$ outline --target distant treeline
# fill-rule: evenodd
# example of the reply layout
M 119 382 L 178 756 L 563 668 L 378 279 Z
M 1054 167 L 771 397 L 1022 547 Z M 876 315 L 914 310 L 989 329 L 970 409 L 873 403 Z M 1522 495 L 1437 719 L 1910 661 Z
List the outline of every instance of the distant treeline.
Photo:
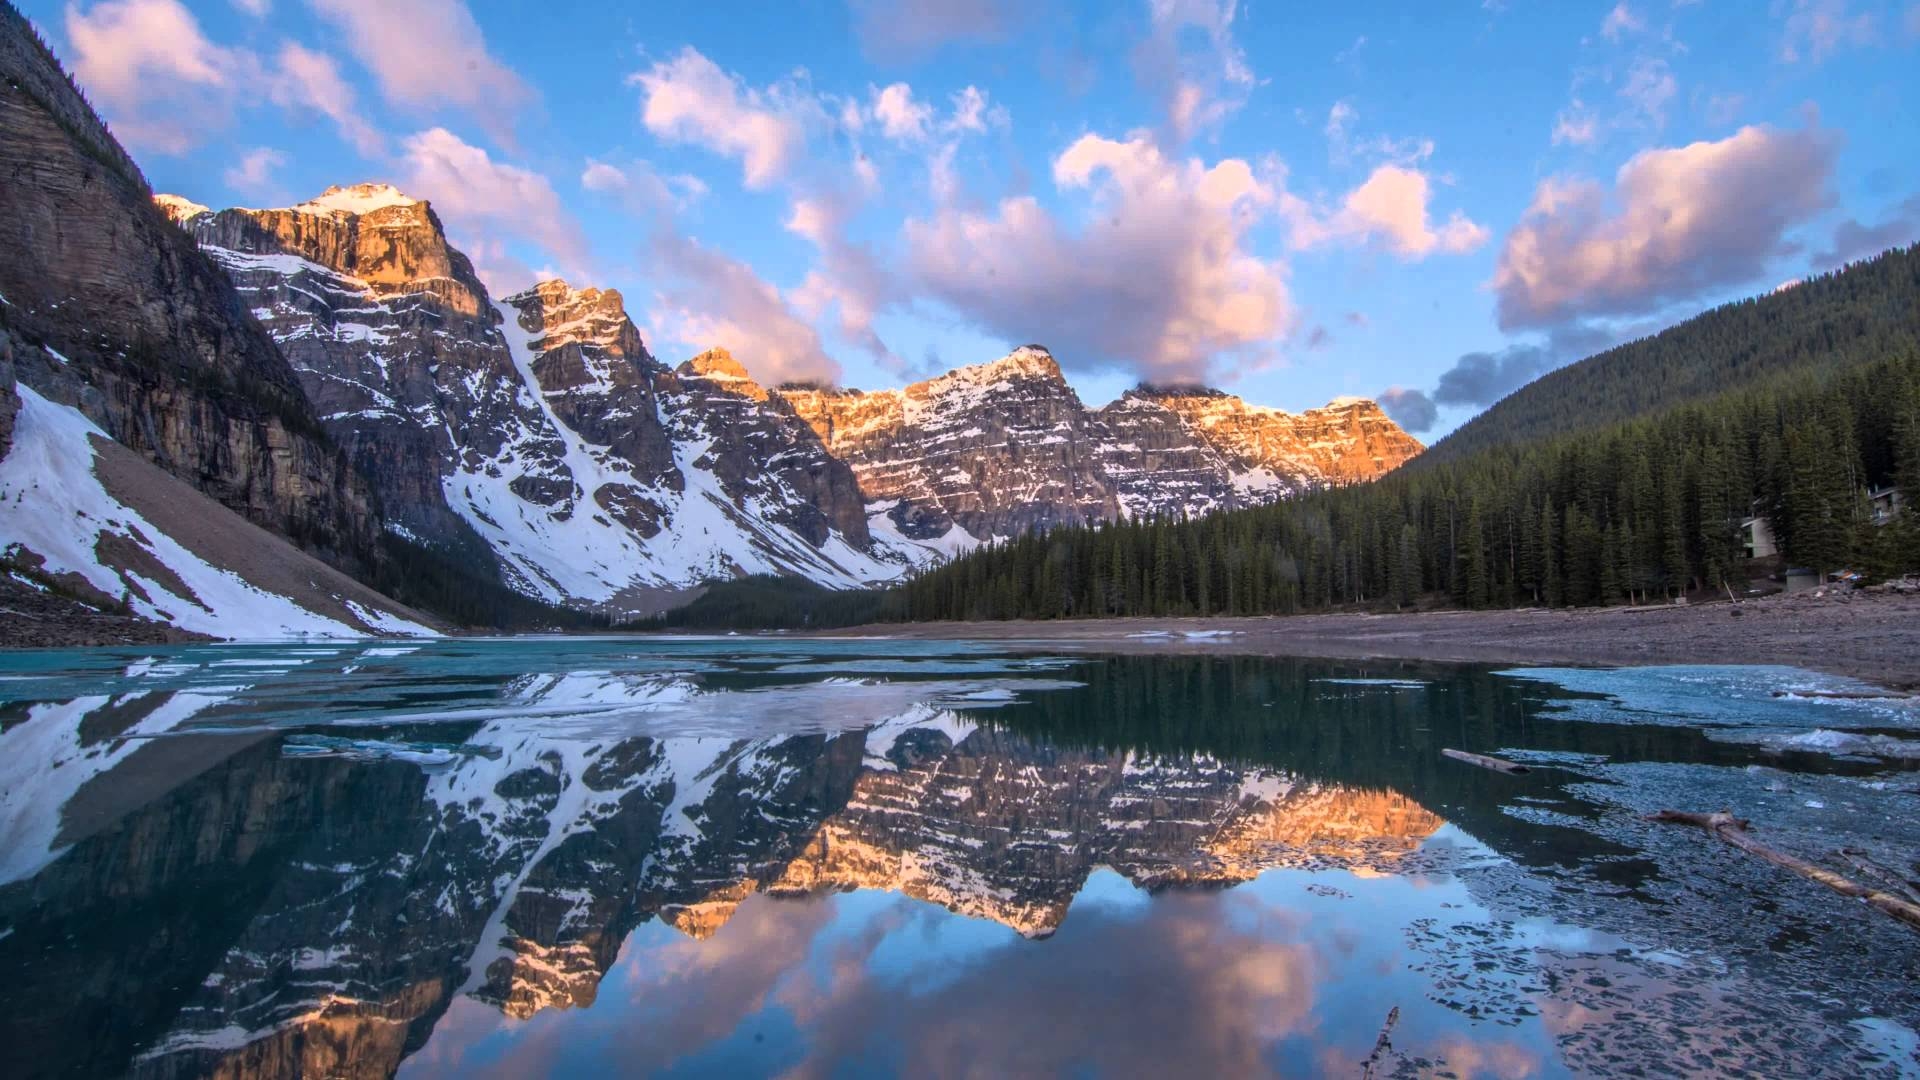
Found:
M 1609 604 L 1746 584 L 1742 521 L 1757 512 L 1768 518 L 1787 562 L 1824 571 L 1854 565 L 1876 576 L 1920 568 L 1920 525 L 1912 502 L 1893 525 L 1870 524 L 1867 492 L 1893 482 L 1909 494 L 1920 493 L 1920 352 L 1909 344 L 1902 353 L 1837 373 L 1819 364 L 1643 419 L 1556 438 L 1504 444 L 1465 457 L 1397 471 L 1375 482 L 1309 494 L 1269 506 L 1188 520 L 1158 520 L 1058 529 L 972 552 L 902 586 L 898 616 L 912 620 L 1286 613 L 1352 605 L 1398 608 L 1433 597 L 1464 607 Z
M 628 626 L 634 629 L 703 629 L 722 630 L 827 628 L 899 620 L 904 614 L 904 596 L 894 590 L 831 590 L 802 578 L 767 575 L 756 575 L 710 585 L 690 604 Z

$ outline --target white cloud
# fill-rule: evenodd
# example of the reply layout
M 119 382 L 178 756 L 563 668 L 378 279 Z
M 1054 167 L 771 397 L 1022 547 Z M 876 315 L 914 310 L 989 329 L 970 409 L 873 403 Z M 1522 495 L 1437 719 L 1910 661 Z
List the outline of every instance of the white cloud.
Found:
M 1781 48 L 1781 58 L 1790 63 L 1802 61 L 1820 63 L 1845 48 L 1870 45 L 1875 42 L 1877 26 L 1872 12 L 1854 12 L 1848 0 L 1794 0 L 1785 10 L 1787 14 Z M 1909 25 L 1920 25 L 1920 18 L 1909 11 Z M 1776 2 L 1776 11 L 1783 6 Z
M 971 134 L 984 134 L 991 128 L 1005 128 L 1011 121 L 1006 110 L 997 106 L 990 106 L 987 93 L 972 85 L 967 86 L 952 96 L 953 111 L 951 116 L 942 126 L 943 130 L 950 133 Z
M 884 365 L 897 370 L 904 366 L 874 331 L 874 321 L 880 310 L 901 299 L 896 278 L 869 248 L 848 238 L 848 221 L 854 208 L 846 199 L 819 196 L 795 199 L 785 229 L 808 240 L 820 254 L 820 264 L 808 272 L 800 287 L 792 292 L 793 305 L 812 319 L 820 319 L 831 310 L 837 311 L 840 333 L 849 341 L 871 354 Z
M 250 198 L 277 203 L 281 190 L 274 173 L 288 162 L 288 158 L 282 151 L 266 146 L 247 151 L 238 163 L 223 171 L 223 180 L 228 187 Z
M 107 0 L 84 9 L 72 4 L 66 11 L 66 32 L 72 46 L 74 75 L 128 146 L 181 155 L 230 122 L 235 89 L 258 64 L 246 52 L 219 47 L 206 38 L 193 14 L 176 0 Z
M 1553 145 L 1568 144 L 1582 146 L 1593 144 L 1598 136 L 1598 120 L 1580 99 L 1576 98 L 1557 115 L 1552 135 Z
M 1610 41 L 1619 41 L 1624 36 L 1638 33 L 1644 30 L 1646 25 L 1644 19 L 1633 11 L 1624 0 L 1620 1 L 1608 13 L 1602 21 L 1601 35 Z
M 288 41 L 281 48 L 269 91 L 272 100 L 283 107 L 313 110 L 333 121 L 342 137 L 364 156 L 373 156 L 383 152 L 384 138 L 358 113 L 355 90 L 341 75 L 332 57 Z
M 926 137 L 933 116 L 933 106 L 915 100 L 910 86 L 903 82 L 896 82 L 882 89 L 873 90 L 870 111 L 885 137 L 899 141 L 914 141 Z
M 508 243 L 532 244 L 560 263 L 569 276 L 583 276 L 588 259 L 584 235 L 545 176 L 520 167 L 494 161 L 484 149 L 470 145 L 444 128 L 435 128 L 407 137 L 402 150 L 403 186 L 412 195 L 429 200 L 459 239 L 455 242 L 472 255 L 476 249 L 489 258 L 475 257 L 476 264 L 511 267 L 500 258 Z M 489 288 L 516 288 L 528 282 L 488 279 Z
M 868 58 L 883 62 L 917 58 L 943 46 L 956 43 L 989 43 L 1004 40 L 1032 8 L 1009 0 L 852 0 L 856 33 Z
M 347 46 L 369 71 L 390 103 L 421 110 L 448 107 L 463 110 L 498 139 L 510 140 L 518 112 L 533 99 L 521 78 L 489 52 L 480 29 L 462 0 L 308 0 L 317 11 L 341 29 Z
M 1245 102 L 1256 80 L 1231 30 L 1238 13 L 1238 0 L 1149 0 L 1150 30 L 1133 54 L 1138 79 L 1160 97 L 1167 117 L 1168 133 L 1175 144 L 1182 143 L 1200 131 L 1217 126 Z
M 1643 57 L 1631 64 L 1619 95 L 1630 107 L 1640 123 L 1658 130 L 1665 125 L 1668 106 L 1677 92 L 1677 84 L 1669 65 L 1663 58 Z
M 689 46 L 672 59 L 630 76 L 629 81 L 643 89 L 642 122 L 655 136 L 695 144 L 742 162 L 743 181 L 749 188 L 764 189 L 785 176 L 801 156 L 810 124 L 825 118 L 818 101 L 790 86 L 776 86 L 763 91 L 750 88 Z
M 685 174 L 663 176 L 646 161 L 632 161 L 622 166 L 589 158 L 580 178 L 580 184 L 586 190 L 618 197 L 630 210 L 642 214 L 685 210 L 709 193 L 707 185 L 696 177 Z
M 1765 271 L 1768 260 L 1789 250 L 1786 233 L 1830 206 L 1829 182 L 1837 151 L 1836 140 L 1818 129 L 1783 131 L 1748 126 L 1724 140 L 1641 152 L 1619 169 L 1611 195 L 1593 181 L 1550 179 L 1541 183 L 1520 224 L 1507 236 L 1493 283 L 1502 328 L 1550 325 L 1587 315 L 1645 314 L 1669 303 L 1748 282 Z
M 270 13 L 271 7 L 271 0 L 232 0 L 234 8 L 254 17 L 264 17 Z
M 1067 364 L 1119 363 L 1152 380 L 1206 379 L 1229 357 L 1264 361 L 1292 326 L 1293 312 L 1281 265 L 1255 256 L 1246 246 L 1247 233 L 1276 207 L 1279 195 L 1242 160 L 1171 160 L 1143 133 L 1123 141 L 1087 135 L 1074 142 L 1054 161 L 1053 180 L 1062 193 L 1089 192 L 1088 211 L 1078 229 L 1061 224 L 1032 197 L 1005 198 L 989 213 L 948 206 L 905 226 L 911 273 L 931 295 L 971 321 L 1014 342 L 1044 338 Z
M 1336 243 L 1379 244 L 1404 259 L 1417 260 L 1436 253 L 1457 254 L 1475 250 L 1486 242 L 1490 232 L 1457 210 L 1443 223 L 1436 226 L 1430 219 L 1431 188 L 1428 176 L 1420 170 L 1395 164 L 1377 166 L 1365 181 L 1344 196 L 1336 207 L 1323 211 L 1292 195 L 1282 196 L 1282 210 L 1289 226 L 1291 243 L 1297 248 L 1310 249 Z

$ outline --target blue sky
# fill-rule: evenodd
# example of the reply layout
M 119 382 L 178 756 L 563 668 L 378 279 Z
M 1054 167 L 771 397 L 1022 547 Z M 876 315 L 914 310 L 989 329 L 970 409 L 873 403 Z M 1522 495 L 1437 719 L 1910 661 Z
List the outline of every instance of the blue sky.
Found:
M 1434 438 L 1538 372 L 1700 311 L 1920 236 L 1920 0 L 1468 0 L 1336 5 L 1189 0 L 1115 4 L 996 0 L 564 5 L 501 0 L 30 0 L 22 4 L 160 189 L 213 205 L 289 205 L 332 185 L 382 179 L 432 202 L 498 295 L 549 275 L 620 290 L 657 356 L 670 363 L 723 343 L 765 381 L 810 377 L 870 389 L 993 358 L 1024 341 L 1049 345 L 1084 398 L 1098 405 L 1139 380 L 1202 382 L 1296 411 L 1344 394 L 1382 395 L 1402 422 Z

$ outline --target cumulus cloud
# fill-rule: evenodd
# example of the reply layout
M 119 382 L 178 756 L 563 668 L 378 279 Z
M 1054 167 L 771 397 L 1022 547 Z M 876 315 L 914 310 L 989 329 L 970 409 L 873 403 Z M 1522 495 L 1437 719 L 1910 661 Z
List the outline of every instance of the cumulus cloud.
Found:
M 910 86 L 903 82 L 896 82 L 882 89 L 873 90 L 870 111 L 881 132 L 888 138 L 903 141 L 919 140 L 926 136 L 933 118 L 933 107 L 915 99 Z
M 779 290 L 761 278 L 750 266 L 670 230 L 662 230 L 653 237 L 650 255 L 660 275 L 652 317 L 661 334 L 699 349 L 715 345 L 727 348 L 756 378 L 767 384 L 795 381 L 835 382 L 840 374 L 839 365 L 826 354 L 816 329 L 799 315 Z
M 223 180 L 228 187 L 246 196 L 264 201 L 277 201 L 281 190 L 274 173 L 288 162 L 288 158 L 282 151 L 266 146 L 247 151 L 237 163 L 224 171 Z
M 1659 130 L 1665 126 L 1668 107 L 1677 92 L 1677 82 L 1667 61 L 1656 57 L 1641 57 L 1630 66 L 1618 93 L 1630 111 L 1625 123 Z
M 1837 225 L 1828 248 L 1815 255 L 1814 262 L 1820 268 L 1835 268 L 1852 261 L 1873 256 L 1893 247 L 1906 245 L 1920 239 L 1920 195 L 1914 195 L 1892 208 L 1884 221 L 1869 226 L 1856 218 L 1849 218 Z
M 489 52 L 480 29 L 463 0 L 308 0 L 316 10 L 341 30 L 347 46 L 373 76 L 385 98 L 396 104 L 422 110 L 446 107 L 463 110 L 497 138 L 511 139 L 514 119 L 533 97 L 521 78 Z
M 1786 132 L 1752 125 L 1723 140 L 1641 152 L 1620 168 L 1611 195 L 1597 182 L 1553 177 L 1539 184 L 1532 203 L 1505 242 L 1493 283 L 1502 328 L 1553 325 L 1579 316 L 1638 314 L 1715 289 L 1746 282 L 1763 272 L 1768 261 L 1790 249 L 1786 233 L 1831 205 L 1830 184 L 1838 141 L 1815 127 Z
M 972 85 L 952 95 L 953 110 L 949 119 L 941 125 L 943 131 L 959 134 L 984 134 L 991 128 L 1006 128 L 1010 122 L 1009 115 L 1003 107 L 989 105 L 987 93 Z
M 892 371 L 904 370 L 906 364 L 890 350 L 874 329 L 874 320 L 883 308 L 901 299 L 897 280 L 870 248 L 849 238 L 848 223 L 854 208 L 846 198 L 820 195 L 796 199 L 784 227 L 812 243 L 821 259 L 792 294 L 793 305 L 810 318 L 820 319 L 831 309 L 837 311 L 840 333 Z
M 385 139 L 358 113 L 355 90 L 342 76 L 332 57 L 288 41 L 281 48 L 269 90 L 270 97 L 277 105 L 296 110 L 310 110 L 331 120 L 343 138 L 366 157 L 382 153 Z
M 1437 422 L 1437 408 L 1428 395 L 1420 390 L 1399 386 L 1393 386 L 1379 393 L 1376 400 L 1394 422 L 1410 433 L 1418 434 L 1430 431 Z
M 1845 48 L 1873 44 L 1877 28 L 1873 13 L 1853 11 L 1849 0 L 1794 0 L 1787 9 L 1781 51 L 1781 58 L 1790 63 L 1805 61 L 1818 64 Z M 1909 22 L 1913 21 L 1913 14 L 1909 12 Z
M 177 0 L 108 0 L 85 9 L 69 5 L 64 21 L 73 52 L 73 72 L 122 140 L 132 147 L 170 154 L 184 153 L 230 122 L 234 92 L 257 65 L 249 54 L 215 45 L 203 33 L 193 14 Z
M 689 46 L 672 58 L 630 76 L 629 82 L 642 88 L 642 123 L 657 137 L 698 145 L 741 162 L 744 182 L 749 188 L 765 189 L 788 173 L 801 157 L 810 123 L 825 119 L 818 102 L 793 86 L 777 85 L 764 91 L 750 88 Z
M 854 27 L 863 51 L 872 61 L 889 62 L 917 59 L 947 44 L 999 42 L 1015 29 L 1030 5 L 1016 3 L 1012 0 L 853 0 Z
M 1256 79 L 1232 33 L 1239 0 L 1149 0 L 1149 34 L 1134 50 L 1133 62 L 1138 80 L 1160 98 L 1166 117 L 1167 132 L 1174 144 L 1183 143 L 1201 130 L 1215 127 L 1244 103 Z
M 490 291 L 511 290 L 529 283 L 505 277 L 524 268 L 501 258 L 509 242 L 534 245 L 559 262 L 568 274 L 581 275 L 587 262 L 587 246 L 581 230 L 546 177 L 531 170 L 493 160 L 486 150 L 469 144 L 444 128 L 435 128 L 407 137 L 402 149 L 403 185 L 412 195 L 429 200 L 482 270 Z
M 1282 200 L 1293 245 L 1305 250 L 1338 242 L 1377 243 L 1404 259 L 1417 260 L 1437 252 L 1456 254 L 1475 250 L 1486 242 L 1490 234 L 1486 228 L 1470 220 L 1458 210 L 1437 226 L 1430 220 L 1430 184 L 1425 172 L 1398 165 L 1381 165 L 1332 210 L 1320 210 L 1291 195 Z
M 909 270 L 928 293 L 975 323 L 1012 341 L 1029 341 L 1043 331 L 1065 364 L 1122 364 L 1150 381 L 1189 381 L 1207 377 L 1223 355 L 1262 359 L 1294 322 L 1283 267 L 1252 254 L 1244 244 L 1249 230 L 1276 207 L 1279 194 L 1240 159 L 1226 159 L 1207 167 L 1200 159 L 1171 159 L 1144 133 L 1122 141 L 1084 135 L 1054 160 L 1053 180 L 1062 192 L 1090 192 L 1090 209 L 1077 229 L 1064 224 L 1030 195 L 1003 199 L 990 213 L 945 206 L 929 218 L 909 220 L 904 230 Z

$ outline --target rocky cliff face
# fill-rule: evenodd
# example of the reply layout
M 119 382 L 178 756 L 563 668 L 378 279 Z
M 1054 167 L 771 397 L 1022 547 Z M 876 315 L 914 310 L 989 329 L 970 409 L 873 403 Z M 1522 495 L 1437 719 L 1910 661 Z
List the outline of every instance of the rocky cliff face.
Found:
M 1250 495 L 1294 491 L 1302 487 L 1359 482 L 1381 476 L 1419 453 L 1423 445 L 1399 428 L 1371 399 L 1340 398 L 1326 406 L 1296 414 L 1247 403 L 1234 396 L 1211 390 L 1145 390 L 1130 394 L 1151 400 L 1178 415 L 1187 428 L 1214 447 L 1232 464 L 1235 486 Z
M 852 472 L 825 452 L 813 431 L 717 354 L 670 371 L 651 357 L 617 293 L 549 281 L 496 303 L 448 239 L 430 206 L 385 185 L 363 183 L 285 209 L 205 211 L 184 198 L 160 197 L 168 212 L 224 268 L 287 355 L 326 425 L 380 490 L 396 532 L 496 561 L 508 582 L 541 599 L 626 613 L 647 610 L 663 592 L 743 573 L 796 573 L 845 586 L 900 576 L 906 560 L 873 544 Z
M 52 401 L 77 407 L 116 440 L 252 520 L 347 564 L 368 554 L 380 528 L 370 491 L 322 431 L 293 371 L 221 274 L 151 202 L 146 182 L 10 4 L 0 12 L 0 221 L 0 295 L 7 325 L 21 339 L 46 347 L 25 364 L 16 362 L 16 376 Z
M 1120 510 L 1112 486 L 1098 466 L 1095 428 L 1085 407 L 1064 380 L 1053 357 L 1041 346 L 1026 346 L 993 363 L 966 368 L 898 390 L 861 393 L 798 387 L 780 390 L 781 397 L 816 430 L 829 449 L 851 465 L 868 500 L 893 504 L 889 511 L 901 533 L 918 538 L 944 537 L 955 525 L 976 540 L 1013 536 L 1029 530 L 1113 518 Z
M 1060 524 L 1160 515 L 1193 516 L 1267 501 L 1313 487 L 1372 479 L 1418 453 L 1421 447 L 1369 401 L 1348 398 L 1298 415 L 1254 405 L 1215 390 L 1139 388 L 1097 411 L 1084 408 L 1043 346 L 1026 346 L 993 363 L 964 368 L 900 390 L 867 392 L 796 386 L 777 391 L 833 451 L 852 465 L 866 496 L 903 534 L 925 540 L 945 537 L 956 527 L 968 543 Z

